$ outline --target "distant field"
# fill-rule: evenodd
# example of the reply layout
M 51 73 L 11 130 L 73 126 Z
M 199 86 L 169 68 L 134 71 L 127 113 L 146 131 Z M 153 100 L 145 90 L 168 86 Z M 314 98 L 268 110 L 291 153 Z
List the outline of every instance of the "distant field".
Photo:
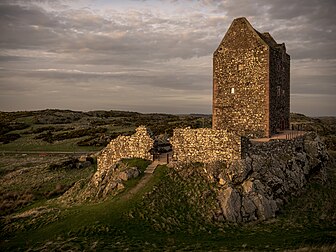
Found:
M 119 135 L 129 135 L 134 133 L 136 127 L 143 125 L 147 126 L 152 130 L 154 135 L 164 134 L 171 136 L 174 128 L 189 126 L 193 128 L 207 127 L 211 127 L 211 117 L 202 115 L 180 115 L 182 116 L 163 114 L 142 114 L 134 112 L 108 111 L 79 112 L 63 110 L 45 110 L 43 111 L 19 112 L 0 112 L 0 151 L 92 151 L 96 151 L 106 146 L 108 142 Z
M 189 127 L 194 128 L 211 127 L 211 115 L 180 115 L 158 114 L 142 114 L 134 112 L 114 111 L 101 111 L 81 112 L 66 110 L 44 110 L 40 111 L 14 112 L 0 112 L 0 151 L 27 151 L 31 150 L 38 151 L 96 151 L 106 146 L 109 141 L 119 135 L 128 135 L 133 134 L 136 127 L 143 125 L 149 127 L 156 136 L 164 134 L 171 136 L 174 128 L 191 126 Z M 330 117 L 312 118 L 299 114 L 291 113 L 291 122 L 303 124 L 305 130 L 318 132 L 325 142 L 329 150 L 336 151 L 336 117 Z

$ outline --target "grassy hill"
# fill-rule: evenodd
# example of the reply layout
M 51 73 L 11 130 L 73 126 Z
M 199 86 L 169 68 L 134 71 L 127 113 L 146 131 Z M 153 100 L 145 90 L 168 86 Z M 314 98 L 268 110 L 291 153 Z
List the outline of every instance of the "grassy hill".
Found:
M 40 111 L 16 112 L 0 112 L 0 151 L 96 151 L 106 146 L 108 142 L 119 135 L 130 135 L 134 133 L 135 128 L 141 125 L 145 125 L 151 129 L 155 135 L 166 134 L 171 137 L 174 128 L 191 126 L 192 128 L 207 127 L 211 127 L 211 117 L 202 115 L 180 115 L 158 114 L 142 114 L 134 112 L 112 111 L 101 111 L 81 112 L 65 110 L 44 110 Z
M 155 114 L 151 115 L 128 112 L 108 111 L 82 112 L 48 110 L 32 112 L 1 113 L 2 135 L 19 134 L 19 138 L 0 145 L 2 151 L 17 150 L 40 150 L 41 152 L 32 154 L 12 153 L 3 153 L 0 157 L 0 206 L 1 211 L 0 230 L 0 247 L 2 251 L 28 250 L 43 251 L 123 250 L 158 251 L 166 250 L 197 251 L 253 251 L 257 250 L 268 251 L 298 250 L 303 251 L 336 251 L 336 217 L 335 213 L 336 177 L 336 165 L 332 161 L 327 169 L 328 177 L 326 182 L 320 181 L 318 176 L 313 178 L 301 194 L 291 199 L 275 218 L 268 221 L 239 225 L 214 222 L 209 214 L 215 201 L 213 193 L 209 190 L 212 186 L 201 174 L 202 167 L 195 165 L 185 169 L 183 174 L 165 166 L 160 166 L 144 185 L 132 195 L 127 193 L 136 187 L 144 179 L 144 175 L 129 181 L 124 190 L 116 196 L 99 203 L 68 207 L 58 203 L 55 199 L 78 180 L 88 180 L 95 171 L 95 164 L 85 168 L 63 168 L 56 170 L 50 169 L 50 164 L 59 164 L 74 157 L 72 153 L 54 154 L 42 152 L 46 150 L 78 151 L 82 150 L 93 151 L 104 147 L 95 145 L 79 146 L 79 142 L 91 137 L 93 141 L 113 138 L 115 133 L 128 134 L 137 126 L 142 124 L 154 127 L 155 134 L 168 133 L 173 127 L 188 126 L 197 127 L 210 126 L 211 118 L 200 115 L 189 116 L 161 115 Z M 335 154 L 335 118 L 311 118 L 297 114 L 292 114 L 292 122 L 304 122 L 306 127 L 318 132 L 327 141 L 330 153 Z M 128 162 L 142 170 L 149 164 L 143 160 L 135 159 Z M 36 137 L 51 131 L 52 142 Z M 95 129 L 106 128 L 100 132 Z

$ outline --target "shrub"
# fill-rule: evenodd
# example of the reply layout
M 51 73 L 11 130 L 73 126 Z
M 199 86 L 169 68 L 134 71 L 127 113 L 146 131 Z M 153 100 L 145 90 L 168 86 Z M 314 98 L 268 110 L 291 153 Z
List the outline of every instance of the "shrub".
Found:
M 21 135 L 16 133 L 12 133 L 8 134 L 2 135 L 0 137 L 0 142 L 4 143 L 2 144 L 7 144 L 11 142 L 16 140 L 21 137 Z

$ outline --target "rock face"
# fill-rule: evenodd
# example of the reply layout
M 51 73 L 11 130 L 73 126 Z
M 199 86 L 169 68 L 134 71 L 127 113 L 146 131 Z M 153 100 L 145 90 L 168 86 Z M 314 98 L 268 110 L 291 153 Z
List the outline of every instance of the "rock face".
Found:
M 312 175 L 318 172 L 323 178 L 324 168 L 329 158 L 327 151 L 317 135 L 313 133 L 309 133 L 303 137 L 291 141 L 279 140 L 263 143 L 254 144 L 249 146 L 249 150 L 245 159 L 235 161 L 231 164 L 218 163 L 206 164 L 205 168 L 210 180 L 216 183 L 216 189 L 217 199 L 221 214 L 217 214 L 216 219 L 221 220 L 223 219 L 230 222 L 246 222 L 258 220 L 265 220 L 275 216 L 280 207 L 293 195 L 299 193 Z
M 236 190 L 231 187 L 227 187 L 225 190 L 221 190 L 219 193 L 218 198 L 220 205 L 224 215 L 228 221 L 235 222 L 240 222 L 242 219 L 240 213 L 240 209 L 242 204 L 240 195 Z
M 121 162 L 117 162 L 112 166 L 110 167 L 109 171 L 105 173 L 98 185 L 96 183 L 93 176 L 89 182 L 83 181 L 78 181 L 75 185 L 59 198 L 59 201 L 68 204 L 76 203 L 75 204 L 89 201 L 93 201 L 103 199 L 109 195 L 113 195 L 117 194 L 120 190 L 124 189 L 124 182 L 137 177 L 141 174 L 137 167 L 129 167 Z

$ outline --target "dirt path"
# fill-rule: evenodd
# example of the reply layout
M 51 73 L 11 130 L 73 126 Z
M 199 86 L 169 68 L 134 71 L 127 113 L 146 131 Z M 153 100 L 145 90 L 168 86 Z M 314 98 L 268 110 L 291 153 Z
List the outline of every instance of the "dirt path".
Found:
M 121 199 L 126 200 L 130 199 L 131 198 L 142 188 L 143 188 L 152 177 L 155 170 L 158 165 L 166 164 L 166 162 L 158 160 L 157 160 L 153 162 L 145 169 L 144 175 L 136 186 L 133 188 L 126 194 L 121 197 Z
M 153 174 L 151 173 L 145 173 L 145 175 L 141 179 L 138 184 L 134 187 L 128 192 L 119 199 L 124 200 L 128 200 L 134 196 L 136 194 L 137 194 L 140 189 L 142 189 L 153 176 Z

